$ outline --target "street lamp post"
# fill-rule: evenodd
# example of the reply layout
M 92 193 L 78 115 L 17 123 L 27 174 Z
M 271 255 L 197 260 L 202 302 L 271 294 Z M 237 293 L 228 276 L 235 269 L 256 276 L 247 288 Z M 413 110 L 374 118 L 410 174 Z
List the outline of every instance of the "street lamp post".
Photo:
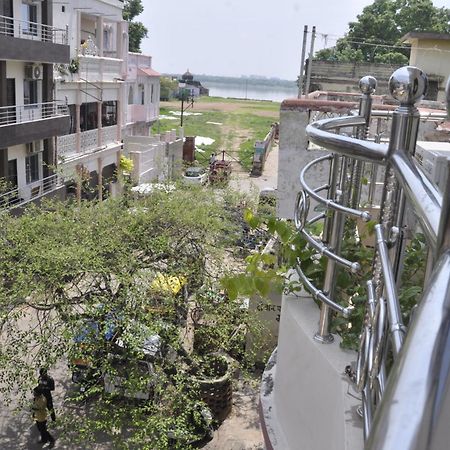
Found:
M 184 112 L 190 108 L 194 106 L 194 98 L 193 94 L 190 89 L 186 89 L 185 86 L 180 84 L 180 88 L 181 108 L 181 116 L 180 125 L 182 128 L 183 124 L 183 120 Z M 185 105 L 186 102 L 186 107 Z

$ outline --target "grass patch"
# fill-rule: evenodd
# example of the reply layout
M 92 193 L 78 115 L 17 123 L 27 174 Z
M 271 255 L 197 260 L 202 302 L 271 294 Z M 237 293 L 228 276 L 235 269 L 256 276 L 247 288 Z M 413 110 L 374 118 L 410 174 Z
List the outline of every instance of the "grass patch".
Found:
M 275 102 L 229 99 L 210 97 L 203 97 L 194 103 L 194 108 L 189 109 L 188 112 L 200 112 L 201 115 L 184 116 L 184 122 L 185 136 L 204 136 L 216 140 L 212 145 L 201 147 L 206 153 L 197 153 L 197 157 L 200 162 L 208 161 L 212 152 L 217 154 L 224 150 L 234 158 L 239 159 L 242 166 L 247 170 L 251 169 L 255 140 L 263 140 L 269 131 L 271 124 L 279 119 L 279 112 L 280 104 Z M 180 121 L 162 119 L 152 126 L 152 133 L 157 134 L 180 127 Z M 165 106 L 163 102 L 160 111 L 161 115 L 173 116 L 169 111 L 179 111 L 180 106 L 173 103 Z M 211 106 L 209 105 L 219 103 L 227 105 L 223 110 L 217 110 L 217 105 Z M 210 124 L 206 122 L 215 122 L 223 125 Z M 230 103 L 236 108 L 229 108 Z M 262 110 L 265 114 L 261 115 Z

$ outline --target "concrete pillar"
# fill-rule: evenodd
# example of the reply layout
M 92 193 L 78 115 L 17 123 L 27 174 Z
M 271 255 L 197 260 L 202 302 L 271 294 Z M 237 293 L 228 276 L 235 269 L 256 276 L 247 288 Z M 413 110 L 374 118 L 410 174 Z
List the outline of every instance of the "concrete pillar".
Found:
M 98 102 L 97 103 L 97 108 L 98 122 L 98 126 L 97 130 L 98 136 L 97 143 L 98 141 L 98 147 L 100 147 L 103 145 L 102 130 L 102 102 L 100 101 Z
M 79 204 L 81 201 L 82 186 L 83 166 L 82 164 L 78 164 L 76 167 L 76 197 Z
M 0 61 L 0 106 L 7 106 L 7 86 L 6 65 L 6 61 Z M 8 175 L 8 150 L 8 148 L 0 149 L 0 178 L 6 178 Z
M 99 16 L 97 17 L 96 28 L 96 44 L 98 48 L 98 56 L 103 57 L 104 53 L 104 41 L 103 37 L 104 37 L 103 31 L 104 25 L 104 21 L 103 16 Z
M 0 61 L 0 107 L 3 106 L 7 106 L 7 82 L 6 65 L 6 61 Z
M 123 108 L 123 103 L 122 99 L 124 94 L 124 84 L 119 85 L 119 93 L 117 103 L 117 140 L 120 141 L 122 140 L 122 126 L 124 125 Z
M 0 149 L 0 178 L 8 178 L 8 150 L 9 149 L 5 148 L 4 149 Z
M 54 137 L 43 140 L 43 177 L 45 178 L 50 176 L 54 174 L 54 170 L 56 166 L 55 138 Z
M 79 50 L 76 51 L 80 54 L 81 38 L 81 11 L 77 9 L 76 14 L 77 14 L 76 19 L 76 25 L 75 40 L 76 38 L 75 44 L 75 48 Z M 77 54 L 74 55 L 76 58 Z
M 102 158 L 98 158 L 97 160 L 98 184 L 98 199 L 101 203 L 103 199 L 103 188 L 102 163 Z
M 80 123 L 81 117 L 80 110 L 81 112 L 80 104 L 77 103 L 75 108 L 76 124 L 76 152 L 79 153 L 81 152 L 81 125 Z

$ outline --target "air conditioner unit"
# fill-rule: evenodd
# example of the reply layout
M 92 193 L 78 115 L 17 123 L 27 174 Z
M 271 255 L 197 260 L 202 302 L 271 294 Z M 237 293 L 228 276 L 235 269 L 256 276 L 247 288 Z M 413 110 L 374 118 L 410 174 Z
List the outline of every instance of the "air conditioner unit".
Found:
M 25 78 L 29 80 L 41 80 L 43 76 L 43 66 L 40 64 L 32 64 L 25 66 Z

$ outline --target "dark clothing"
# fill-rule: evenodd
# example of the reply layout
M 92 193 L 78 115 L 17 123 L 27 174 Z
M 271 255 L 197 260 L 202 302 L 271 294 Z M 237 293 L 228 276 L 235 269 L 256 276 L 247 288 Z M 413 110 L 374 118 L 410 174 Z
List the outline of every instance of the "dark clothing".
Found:
M 53 443 L 55 440 L 52 435 L 48 432 L 47 427 L 47 421 L 36 421 L 36 424 L 41 436 L 41 443 L 45 443 L 49 442 Z
M 47 409 L 49 410 L 52 421 L 56 421 L 56 418 L 53 406 L 53 401 L 51 391 L 55 390 L 55 386 L 54 379 L 50 376 L 45 374 L 40 376 L 38 380 L 39 384 L 38 386 L 41 390 L 47 401 Z

